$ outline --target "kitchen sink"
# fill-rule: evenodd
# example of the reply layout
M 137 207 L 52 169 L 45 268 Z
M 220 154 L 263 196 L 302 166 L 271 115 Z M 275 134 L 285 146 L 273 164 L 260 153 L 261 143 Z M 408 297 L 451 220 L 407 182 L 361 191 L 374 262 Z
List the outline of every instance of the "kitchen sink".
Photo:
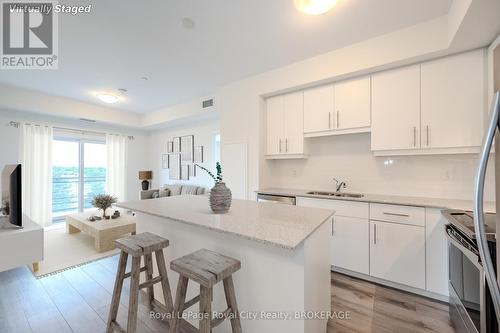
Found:
M 361 194 L 350 193 L 338 192 L 329 192 L 315 191 L 307 192 L 307 194 L 313 195 L 326 196 L 340 197 L 355 198 L 361 198 L 364 196 Z

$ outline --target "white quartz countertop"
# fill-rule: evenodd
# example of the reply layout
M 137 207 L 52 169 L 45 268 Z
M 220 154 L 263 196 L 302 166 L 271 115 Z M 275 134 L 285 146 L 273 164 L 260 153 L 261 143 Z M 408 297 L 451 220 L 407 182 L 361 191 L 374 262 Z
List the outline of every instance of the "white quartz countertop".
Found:
M 306 194 L 312 190 L 273 188 L 257 190 L 256 193 L 274 195 L 281 195 L 297 197 L 304 197 L 339 200 L 377 203 L 403 205 L 448 209 L 465 210 L 473 210 L 473 200 L 451 199 L 436 198 L 426 197 L 419 197 L 390 195 L 359 193 L 364 195 L 360 198 L 344 197 L 335 197 L 320 195 Z M 484 202 L 484 208 L 485 212 L 496 212 L 495 202 Z
M 214 214 L 210 209 L 207 196 L 183 195 L 163 198 L 122 202 L 117 204 L 118 207 L 129 209 L 133 211 L 173 220 L 181 223 L 185 223 L 203 228 L 231 234 L 251 240 L 293 250 L 302 244 L 304 240 L 308 237 L 334 214 L 333 210 L 284 205 L 278 205 L 271 203 L 260 203 L 253 201 L 233 199 L 230 211 L 226 214 Z

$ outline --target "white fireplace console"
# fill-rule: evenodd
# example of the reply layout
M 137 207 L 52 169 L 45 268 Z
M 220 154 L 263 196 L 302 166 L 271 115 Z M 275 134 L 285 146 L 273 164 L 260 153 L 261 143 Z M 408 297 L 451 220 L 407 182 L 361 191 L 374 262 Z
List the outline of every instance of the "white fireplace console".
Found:
M 38 262 L 43 260 L 44 238 L 43 228 L 25 216 L 23 216 L 23 229 L 17 229 L 14 227 L 8 226 L 4 223 L 0 223 L 0 272 L 8 270 L 19 266 L 28 265 L 32 265 L 34 271 L 38 270 Z

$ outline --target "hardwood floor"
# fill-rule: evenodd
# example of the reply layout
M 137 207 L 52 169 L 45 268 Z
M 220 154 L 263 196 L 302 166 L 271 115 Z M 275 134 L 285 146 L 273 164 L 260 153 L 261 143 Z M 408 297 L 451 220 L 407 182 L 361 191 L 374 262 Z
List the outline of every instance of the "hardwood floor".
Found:
M 118 256 L 113 256 L 39 280 L 35 279 L 27 267 L 22 267 L 0 273 L 0 333 L 63 333 L 68 332 L 95 333 L 104 332 L 107 318 L 118 260 Z M 332 310 L 340 315 L 344 312 L 350 312 L 350 318 L 329 320 L 328 333 L 341 332 L 437 332 L 443 333 L 454 332 L 449 323 L 447 305 L 417 296 L 376 285 L 368 282 L 338 274 L 332 272 Z M 146 298 L 142 294 L 138 317 L 138 332 L 145 333 L 168 332 L 168 325 L 164 322 L 150 318 Z M 120 323 L 126 324 L 129 283 L 125 281 L 118 317 Z
M 331 296 L 333 312 L 349 311 L 351 319 L 333 319 L 328 322 L 328 333 L 339 332 L 407 332 L 418 333 L 430 332 L 453 333 L 454 330 L 449 319 L 447 304 L 435 301 L 427 298 L 404 292 L 340 274 L 332 273 L 332 292 Z

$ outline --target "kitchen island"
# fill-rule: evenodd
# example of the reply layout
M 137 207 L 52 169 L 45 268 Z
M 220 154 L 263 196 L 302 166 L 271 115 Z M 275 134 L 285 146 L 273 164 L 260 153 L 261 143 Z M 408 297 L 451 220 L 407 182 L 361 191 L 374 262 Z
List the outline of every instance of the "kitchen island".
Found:
M 322 209 L 273 204 L 242 200 L 233 200 L 229 214 L 217 215 L 211 212 L 207 196 L 177 196 L 148 200 L 123 202 L 116 206 L 134 211 L 137 217 L 137 232 L 153 232 L 170 240 L 170 246 L 164 251 L 168 267 L 171 260 L 203 248 L 209 249 L 240 260 L 242 264 L 241 270 L 234 274 L 236 294 L 244 332 L 309 333 L 326 332 L 327 317 L 330 311 L 330 259 L 329 248 L 331 219 L 335 211 Z M 214 290 L 213 311 L 223 312 L 226 308 L 222 286 L 216 286 Z M 187 300 L 199 294 L 199 286 L 190 282 Z M 169 277 L 172 290 L 176 290 L 178 275 L 169 269 Z M 217 332 L 230 332 L 230 325 L 228 320 L 217 328 Z M 197 311 L 197 307 L 191 307 L 189 311 Z M 159 289 L 154 295 L 162 295 Z M 195 320 L 190 323 L 197 325 Z

